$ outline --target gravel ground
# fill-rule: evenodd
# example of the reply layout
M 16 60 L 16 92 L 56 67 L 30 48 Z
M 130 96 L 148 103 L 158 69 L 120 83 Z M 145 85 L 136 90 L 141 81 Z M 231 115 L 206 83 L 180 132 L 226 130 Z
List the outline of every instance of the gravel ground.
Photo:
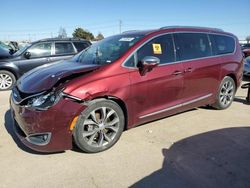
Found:
M 90 154 L 82 153 L 76 149 L 54 154 L 40 154 L 32 151 L 23 146 L 13 134 L 12 123 L 10 116 L 8 101 L 10 92 L 0 92 L 0 167 L 1 171 L 0 176 L 0 187 L 12 188 L 17 187 L 21 188 L 38 187 L 105 187 L 109 188 L 128 187 L 186 187 L 209 187 L 213 188 L 218 187 L 222 188 L 235 187 L 250 187 L 250 107 L 245 100 L 247 90 L 239 89 L 236 95 L 236 99 L 228 110 L 219 111 L 207 108 L 198 108 L 173 116 L 156 121 L 125 131 L 116 145 L 111 149 L 101 153 L 95 154 Z

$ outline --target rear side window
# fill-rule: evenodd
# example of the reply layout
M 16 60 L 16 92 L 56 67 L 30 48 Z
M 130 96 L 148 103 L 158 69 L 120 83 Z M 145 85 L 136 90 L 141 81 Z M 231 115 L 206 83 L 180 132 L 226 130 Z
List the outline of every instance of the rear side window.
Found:
M 168 63 L 173 62 L 175 61 L 175 57 L 174 48 L 173 44 L 172 35 L 168 34 L 169 35 L 160 36 L 153 39 L 147 43 L 141 48 L 139 49 L 137 53 L 138 61 L 139 62 L 146 56 L 154 56 L 159 58 L 160 60 L 160 64 L 164 64 Z
M 83 50 L 89 46 L 90 46 L 90 44 L 86 42 L 73 42 L 74 45 L 78 52 L 82 51 Z
M 178 60 L 185 60 L 199 58 L 210 56 L 212 55 L 211 48 L 209 44 L 208 36 L 207 34 L 199 33 L 177 33 L 175 34 L 174 35 L 175 43 L 177 52 L 177 56 Z
M 213 54 L 213 55 L 217 55 L 226 54 L 234 52 L 235 48 L 235 40 L 231 37 L 227 36 L 219 35 L 210 34 L 209 36 L 212 44 Z
M 71 54 L 75 53 L 72 43 L 68 42 L 61 42 L 59 43 L 55 43 L 55 53 L 56 55 Z

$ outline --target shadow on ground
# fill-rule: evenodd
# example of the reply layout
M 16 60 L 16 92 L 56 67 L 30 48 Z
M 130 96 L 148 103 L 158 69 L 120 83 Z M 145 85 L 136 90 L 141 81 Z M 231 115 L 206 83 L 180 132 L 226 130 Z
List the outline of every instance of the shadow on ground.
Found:
M 250 188 L 250 128 L 242 127 L 238 128 L 230 128 L 213 131 L 201 134 L 184 139 L 172 145 L 170 149 L 163 149 L 162 152 L 165 158 L 164 159 L 162 169 L 159 170 L 142 179 L 130 187 L 135 188 L 141 187 L 145 188 L 149 187 L 184 188 Z
M 10 110 L 8 110 L 5 114 L 5 127 L 7 131 L 11 136 L 13 140 L 14 140 L 16 144 L 20 149 L 24 151 L 32 154 L 43 155 L 54 154 L 61 153 L 63 152 L 51 153 L 45 153 L 39 152 L 32 150 L 24 145 L 19 139 L 15 133 L 13 125 L 13 123 Z
M 235 97 L 234 100 L 234 102 L 238 102 L 246 105 L 250 105 L 250 101 L 249 103 L 246 99 L 246 97 Z

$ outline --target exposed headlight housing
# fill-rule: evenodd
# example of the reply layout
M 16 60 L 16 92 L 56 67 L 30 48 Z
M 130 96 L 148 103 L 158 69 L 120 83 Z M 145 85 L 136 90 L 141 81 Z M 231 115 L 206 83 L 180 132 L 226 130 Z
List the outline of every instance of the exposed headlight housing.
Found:
M 32 109 L 39 110 L 46 110 L 55 105 L 60 99 L 62 95 L 61 92 L 56 92 L 52 91 L 52 92 L 46 94 L 42 94 L 38 96 L 36 96 L 32 98 L 28 101 L 26 106 Z

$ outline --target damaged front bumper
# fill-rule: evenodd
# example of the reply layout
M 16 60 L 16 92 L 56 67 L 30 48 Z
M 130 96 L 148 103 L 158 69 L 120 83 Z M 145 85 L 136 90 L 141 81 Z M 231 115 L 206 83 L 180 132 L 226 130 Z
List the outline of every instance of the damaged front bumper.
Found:
M 14 127 L 15 132 L 24 145 L 36 151 L 45 152 L 56 152 L 71 149 L 72 147 L 72 131 L 70 130 L 70 126 L 74 118 L 78 116 L 86 107 L 86 106 L 73 100 L 69 98 L 61 98 L 59 102 L 47 110 L 41 111 L 33 110 L 15 103 L 14 100 L 12 93 L 10 100 L 10 105 L 11 113 L 14 121 Z

